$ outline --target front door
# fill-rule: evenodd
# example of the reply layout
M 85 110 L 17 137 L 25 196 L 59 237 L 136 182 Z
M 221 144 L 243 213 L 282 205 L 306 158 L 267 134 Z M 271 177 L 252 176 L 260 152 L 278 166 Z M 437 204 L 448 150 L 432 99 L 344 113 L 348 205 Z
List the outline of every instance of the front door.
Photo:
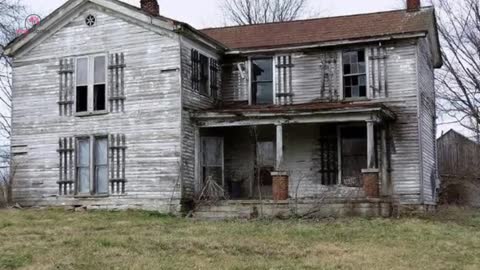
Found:
M 201 137 L 201 177 L 203 186 L 209 181 L 213 181 L 223 188 L 225 191 L 224 174 L 224 139 L 221 137 Z

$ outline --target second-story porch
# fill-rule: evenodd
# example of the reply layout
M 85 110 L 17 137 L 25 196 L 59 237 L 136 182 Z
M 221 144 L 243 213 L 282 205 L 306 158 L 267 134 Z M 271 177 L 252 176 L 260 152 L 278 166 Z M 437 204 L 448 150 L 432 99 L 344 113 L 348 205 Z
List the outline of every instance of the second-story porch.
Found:
M 378 190 L 378 196 L 387 197 L 392 193 L 388 172 L 388 131 L 390 123 L 396 119 L 394 113 L 381 103 L 366 103 L 314 103 L 285 106 L 231 106 L 227 108 L 196 112 L 191 115 L 196 124 L 196 189 L 199 194 L 208 181 L 214 181 L 225 190 L 226 198 L 235 199 L 255 199 L 268 200 L 273 198 L 273 176 L 288 176 L 288 198 L 346 198 L 357 199 L 371 196 L 367 181 L 375 183 Z

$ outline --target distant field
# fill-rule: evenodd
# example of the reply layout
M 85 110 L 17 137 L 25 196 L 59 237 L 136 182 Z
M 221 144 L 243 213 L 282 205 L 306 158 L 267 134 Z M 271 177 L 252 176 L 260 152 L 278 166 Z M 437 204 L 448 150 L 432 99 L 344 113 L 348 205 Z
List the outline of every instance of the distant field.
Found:
M 439 269 L 480 269 L 480 211 L 451 209 L 431 217 L 394 219 L 364 219 L 356 218 L 316 221 L 259 221 L 203 222 L 163 216 L 146 212 L 95 212 L 77 213 L 60 210 L 0 210 L 0 269 L 199 269 Z

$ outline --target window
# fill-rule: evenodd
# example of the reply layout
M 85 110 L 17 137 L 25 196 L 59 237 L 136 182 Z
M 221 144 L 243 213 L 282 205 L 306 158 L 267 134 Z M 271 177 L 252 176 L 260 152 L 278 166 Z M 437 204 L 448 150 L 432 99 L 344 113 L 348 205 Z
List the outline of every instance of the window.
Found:
M 76 70 L 76 112 L 81 113 L 105 111 L 106 109 L 106 56 L 95 56 L 93 57 L 85 57 L 77 59 Z
M 217 61 L 206 56 L 200 53 L 196 50 L 192 49 L 191 54 L 191 64 L 192 68 L 191 71 L 191 75 L 192 89 L 200 93 L 201 94 L 216 97 L 218 80 L 217 76 L 218 72 L 218 66 Z
M 77 166 L 76 164 L 77 172 L 76 171 L 77 179 L 77 195 L 104 195 L 108 194 L 109 185 L 108 184 L 108 141 L 107 137 L 86 137 L 77 139 Z
M 262 59 L 252 59 L 252 104 L 273 104 L 274 99 L 273 96 L 273 58 L 264 58 Z
M 366 59 L 364 50 L 356 50 L 354 51 L 347 51 L 343 53 L 343 76 L 344 98 L 352 98 L 367 97 L 366 72 Z

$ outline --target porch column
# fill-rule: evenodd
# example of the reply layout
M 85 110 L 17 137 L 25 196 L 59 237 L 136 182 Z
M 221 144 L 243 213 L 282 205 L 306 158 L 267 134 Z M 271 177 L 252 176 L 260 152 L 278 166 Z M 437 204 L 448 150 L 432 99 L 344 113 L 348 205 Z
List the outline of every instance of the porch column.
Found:
M 367 124 L 367 169 L 362 170 L 362 175 L 363 185 L 367 198 L 378 198 L 380 194 L 379 193 L 379 171 L 376 167 L 375 160 L 375 136 L 374 131 L 375 121 L 367 121 L 366 126 Z
M 367 121 L 367 169 L 374 169 L 376 168 L 375 161 L 375 141 L 374 128 L 375 122 L 371 121 Z
M 283 125 L 281 124 L 277 124 L 276 127 L 276 168 L 275 166 L 276 171 L 280 171 L 282 169 L 283 163 Z

